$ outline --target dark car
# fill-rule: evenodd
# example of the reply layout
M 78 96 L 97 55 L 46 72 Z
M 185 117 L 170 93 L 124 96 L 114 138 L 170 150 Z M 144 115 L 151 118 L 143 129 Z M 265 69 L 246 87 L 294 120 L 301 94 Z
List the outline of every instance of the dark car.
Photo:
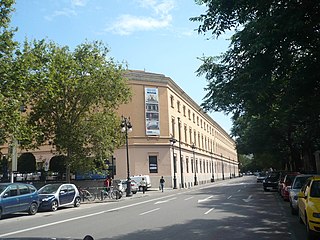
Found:
M 19 212 L 23 212 L 25 211 L 32 215 L 36 214 L 38 210 L 39 204 L 39 196 L 37 190 L 33 185 L 21 183 L 0 183 L 0 220 L 2 215 L 4 215 Z
M 59 207 L 66 206 L 70 206 L 79 207 L 81 202 L 81 200 L 79 192 L 77 188 L 74 184 L 47 184 L 39 189 L 38 191 L 40 198 L 40 209 L 43 210 L 47 210 L 56 211 Z
M 267 176 L 263 181 L 263 187 L 264 191 L 266 191 L 270 189 L 274 189 L 277 190 L 278 188 L 279 179 L 281 175 L 280 172 L 273 171 L 275 172 L 269 172 Z

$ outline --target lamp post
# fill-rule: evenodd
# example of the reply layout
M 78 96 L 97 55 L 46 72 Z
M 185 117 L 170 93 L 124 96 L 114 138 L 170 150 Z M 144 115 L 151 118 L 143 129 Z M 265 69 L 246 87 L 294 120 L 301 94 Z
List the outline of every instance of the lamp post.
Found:
M 122 116 L 121 128 L 121 132 L 123 132 L 125 133 L 126 143 L 127 167 L 127 184 L 126 193 L 126 197 L 131 197 L 132 195 L 131 187 L 130 172 L 129 159 L 128 142 L 128 132 L 131 132 L 132 130 L 132 126 L 130 122 L 130 118 L 127 118 Z
M 180 163 L 181 179 L 181 188 L 184 188 L 183 170 L 183 161 L 182 156 L 181 141 L 181 124 L 180 117 L 178 117 L 178 125 L 179 141 L 179 149 L 180 159 Z
M 14 132 L 12 140 L 11 159 L 12 163 L 11 167 L 11 171 L 10 182 L 13 183 L 14 181 L 14 172 L 18 171 L 17 170 L 17 155 L 18 141 Z M 26 106 L 24 105 L 20 105 L 19 110 L 20 113 L 26 112 Z
M 193 150 L 193 154 L 194 168 L 194 184 L 195 186 L 198 185 L 196 173 L 197 171 L 196 165 L 195 152 L 196 147 L 194 143 L 192 143 L 192 146 L 191 146 Z
M 173 177 L 173 189 L 177 189 L 176 174 L 176 162 L 174 150 L 174 144 L 178 141 L 172 136 L 169 141 L 170 141 L 171 145 L 172 145 L 173 157 L 174 174 Z
M 214 165 L 212 156 L 213 154 L 212 150 L 211 148 L 210 155 L 211 160 L 212 172 L 212 177 L 211 182 L 214 182 L 215 181 L 214 176 Z
M 224 168 L 223 155 L 221 154 L 222 170 L 222 179 L 225 180 L 224 172 Z

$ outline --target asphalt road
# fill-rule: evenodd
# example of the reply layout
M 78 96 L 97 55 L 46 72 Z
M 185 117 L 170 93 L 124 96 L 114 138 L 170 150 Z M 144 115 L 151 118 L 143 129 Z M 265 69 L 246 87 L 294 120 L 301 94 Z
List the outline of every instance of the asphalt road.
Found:
M 253 176 L 225 180 L 189 189 L 177 190 L 168 189 L 163 193 L 159 191 L 148 191 L 144 195 L 140 192 L 130 198 L 125 197 L 116 202 L 88 204 L 84 204 L 77 208 L 66 208 L 53 212 L 40 212 L 33 216 L 22 214 L 16 214 L 5 217 L 0 222 L 0 238 L 33 237 L 75 238 L 81 239 L 87 234 L 91 235 L 96 239 L 160 240 L 169 239 L 197 240 L 262 239 L 301 240 L 306 239 L 306 233 L 303 225 L 299 223 L 297 216 L 291 216 L 288 202 L 284 202 L 279 196 L 277 192 L 264 192 L 260 183 L 256 183 L 256 178 Z

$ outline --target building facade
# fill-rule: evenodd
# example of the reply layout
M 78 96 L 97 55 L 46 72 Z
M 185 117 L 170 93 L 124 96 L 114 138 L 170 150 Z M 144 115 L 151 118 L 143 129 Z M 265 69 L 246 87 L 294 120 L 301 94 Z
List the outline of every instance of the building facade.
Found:
M 158 187 L 161 175 L 165 180 L 165 187 L 170 187 L 182 188 L 191 187 L 197 184 L 203 184 L 215 180 L 238 176 L 238 161 L 235 143 L 232 138 L 181 89 L 172 79 L 164 75 L 140 71 L 128 70 L 126 75 L 133 94 L 131 102 L 121 106 L 118 110 L 119 116 L 123 116 L 130 120 L 132 127 L 132 132 L 128 133 L 128 153 L 125 145 L 114 152 L 113 159 L 114 179 L 125 179 L 128 175 L 149 175 L 153 187 Z M 46 145 L 32 152 L 39 166 L 50 166 L 50 160 L 55 156 L 55 149 L 53 145 Z M 2 154 L 8 155 L 8 145 L 1 147 Z M 18 156 L 26 152 L 18 148 Z
M 126 178 L 128 174 L 128 168 L 127 163 L 129 163 L 129 175 L 150 175 L 153 187 L 157 187 L 161 176 L 165 178 L 166 187 L 186 188 L 216 180 L 238 176 L 238 161 L 235 143 L 232 138 L 181 89 L 173 80 L 163 75 L 134 70 L 126 72 L 133 94 L 132 101 L 128 104 L 119 107 L 119 114 L 130 119 L 132 126 L 132 132 L 128 133 L 128 156 L 125 146 L 115 151 L 114 156 L 116 164 L 116 173 L 115 178 Z

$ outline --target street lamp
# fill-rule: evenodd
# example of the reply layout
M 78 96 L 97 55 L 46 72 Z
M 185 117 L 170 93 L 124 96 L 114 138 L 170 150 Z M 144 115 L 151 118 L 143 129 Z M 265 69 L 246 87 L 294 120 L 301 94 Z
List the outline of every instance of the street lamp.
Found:
M 224 172 L 224 168 L 223 155 L 221 154 L 222 170 L 222 179 L 225 180 Z
M 181 177 L 181 188 L 184 188 L 183 170 L 183 161 L 182 156 L 181 141 L 181 122 L 179 116 L 178 119 L 178 126 L 179 142 L 179 146 L 180 162 L 180 169 L 181 175 L 180 173 Z
M 130 197 L 132 196 L 131 185 L 130 174 L 129 159 L 128 142 L 128 132 L 131 132 L 132 130 L 132 126 L 130 122 L 130 118 L 127 118 L 122 116 L 121 128 L 121 132 L 125 133 L 126 142 L 126 146 L 127 162 L 127 184 L 126 193 L 126 197 Z
M 195 150 L 196 148 L 195 143 L 192 143 L 192 146 L 191 146 L 193 150 L 193 154 L 194 166 L 194 184 L 195 186 L 198 185 L 196 173 L 197 169 L 196 166 L 197 168 L 196 163 L 195 154 Z
M 213 154 L 212 149 L 210 152 L 211 163 L 212 169 L 212 177 L 211 182 L 212 182 L 216 181 L 214 179 L 214 165 L 212 156 Z
M 169 141 L 170 141 L 171 145 L 172 145 L 173 157 L 174 174 L 173 179 L 173 189 L 177 189 L 176 173 L 176 162 L 174 150 L 174 144 L 178 141 L 172 136 Z

